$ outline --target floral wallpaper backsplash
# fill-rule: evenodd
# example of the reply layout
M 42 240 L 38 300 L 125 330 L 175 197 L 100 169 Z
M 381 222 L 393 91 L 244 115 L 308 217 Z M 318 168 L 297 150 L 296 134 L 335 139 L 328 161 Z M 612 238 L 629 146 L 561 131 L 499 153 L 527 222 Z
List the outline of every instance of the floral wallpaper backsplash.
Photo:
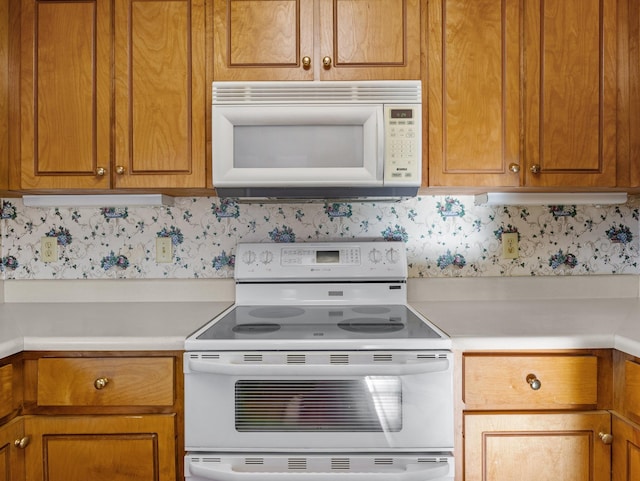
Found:
M 210 198 L 176 198 L 173 207 L 71 208 L 26 208 L 20 199 L 0 200 L 0 279 L 26 279 L 225 278 L 233 276 L 236 246 L 240 242 L 290 242 L 368 240 L 400 240 L 406 244 L 410 277 L 517 276 L 615 274 L 639 274 L 639 200 L 617 206 L 551 206 L 529 207 L 507 206 L 474 206 L 474 196 L 423 196 L 396 202 L 360 202 L 279 204 L 265 203 L 239 203 L 232 199 Z M 519 241 L 519 258 L 506 260 L 502 255 L 501 236 L 503 232 L 517 232 Z M 157 237 L 170 237 L 173 250 L 172 263 L 157 263 L 155 255 Z M 58 245 L 58 261 L 42 262 L 41 237 L 55 237 Z

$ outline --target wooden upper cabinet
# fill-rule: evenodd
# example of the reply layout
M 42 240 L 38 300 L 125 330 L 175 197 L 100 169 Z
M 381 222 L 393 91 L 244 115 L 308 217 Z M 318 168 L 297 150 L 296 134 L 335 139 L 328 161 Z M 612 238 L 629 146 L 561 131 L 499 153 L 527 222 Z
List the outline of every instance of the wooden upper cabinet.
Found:
M 110 0 L 68 1 L 52 2 L 33 0 L 24 0 L 21 5 L 20 118 L 20 177 L 12 188 L 37 189 L 109 188 L 110 142 L 110 46 L 111 4 Z M 104 175 L 99 175 L 99 169 L 104 169 Z
M 420 0 L 214 0 L 214 80 L 357 80 L 380 79 L 420 79 Z
M 205 0 L 116 0 L 115 5 L 115 178 L 114 187 L 119 188 L 167 187 L 172 188 L 205 187 L 205 46 Z
M 319 0 L 320 8 L 319 22 L 320 44 L 319 60 L 321 66 L 320 78 L 326 80 L 347 80 L 402 79 L 420 79 L 420 0 Z
M 640 186 L 640 1 L 636 0 L 631 0 L 628 5 L 628 52 L 629 56 L 628 85 L 628 92 L 623 90 L 628 96 L 629 150 L 629 157 L 631 165 L 630 172 L 630 186 L 635 187 Z M 624 49 L 620 49 L 624 53 Z
M 0 6 L 0 115 L 4 120 L 0 125 L 0 192 L 7 189 L 9 185 L 8 181 L 9 163 L 9 121 L 8 123 L 10 109 L 9 104 L 10 63 L 9 62 L 9 2 L 4 1 Z
M 115 0 L 60 1 L 26 0 L 21 3 L 20 141 L 21 145 L 19 179 L 12 180 L 12 188 L 25 190 L 60 189 L 164 188 L 205 187 L 205 32 L 204 0 Z
M 509 169 L 518 170 L 520 163 L 520 0 L 506 0 L 500 3 L 493 0 L 436 0 L 428 3 L 429 24 L 427 60 L 428 130 L 429 186 L 518 186 L 520 182 L 519 174 Z
M 574 187 L 615 187 L 617 172 L 616 122 L 617 110 L 617 0 L 506 0 L 499 2 L 488 0 L 438 0 L 428 3 L 427 80 L 428 100 L 428 183 L 433 186 Z
M 302 66 L 303 57 L 313 57 L 313 0 L 278 0 L 268 1 L 214 0 L 214 80 L 312 80 L 316 64 L 311 63 L 308 68 Z
M 617 0 L 526 0 L 524 4 L 524 141 L 525 160 L 524 178 L 526 186 L 579 186 L 612 187 L 616 185 L 617 27 Z

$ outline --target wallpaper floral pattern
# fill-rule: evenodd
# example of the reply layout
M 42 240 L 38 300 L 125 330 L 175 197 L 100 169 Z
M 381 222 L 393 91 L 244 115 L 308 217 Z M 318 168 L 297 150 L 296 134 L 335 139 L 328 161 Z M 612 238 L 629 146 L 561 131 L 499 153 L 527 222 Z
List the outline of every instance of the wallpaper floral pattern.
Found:
M 632 200 L 627 205 L 601 207 L 593 206 L 498 207 L 475 206 L 473 196 L 424 196 L 397 202 L 303 203 L 299 204 L 239 203 L 232 199 L 208 198 L 176 198 L 173 207 L 65 208 L 38 209 L 25 207 L 19 199 L 2 199 L 0 210 L 0 279 L 209 278 L 233 277 L 237 242 L 291 242 L 357 240 L 400 240 L 407 245 L 410 277 L 639 274 L 640 227 L 638 200 Z M 510 260 L 502 257 L 501 235 L 505 232 L 518 233 L 519 258 Z M 172 263 L 156 263 L 156 240 L 161 237 L 170 238 L 173 249 Z M 57 262 L 42 262 L 41 237 L 56 237 L 58 249 Z

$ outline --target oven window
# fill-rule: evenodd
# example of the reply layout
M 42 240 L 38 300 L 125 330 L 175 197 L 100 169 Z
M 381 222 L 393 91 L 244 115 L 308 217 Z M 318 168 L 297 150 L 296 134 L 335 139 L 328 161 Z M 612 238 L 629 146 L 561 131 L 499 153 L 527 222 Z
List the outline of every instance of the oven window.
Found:
M 273 432 L 291 431 L 296 432 L 312 431 L 345 432 L 399 432 L 402 428 L 402 394 L 401 381 L 399 377 L 371 376 L 360 379 L 347 380 L 244 380 L 236 382 L 235 391 L 235 426 L 237 431 L 244 432 L 268 431 Z

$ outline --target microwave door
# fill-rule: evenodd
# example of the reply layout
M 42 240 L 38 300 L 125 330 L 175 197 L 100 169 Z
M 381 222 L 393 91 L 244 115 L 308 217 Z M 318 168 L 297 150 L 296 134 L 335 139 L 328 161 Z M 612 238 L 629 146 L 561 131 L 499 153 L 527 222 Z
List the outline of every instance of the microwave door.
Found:
M 242 106 L 214 106 L 212 120 L 213 184 L 222 187 L 260 187 L 283 186 L 299 187 L 320 186 L 365 186 L 381 185 L 383 181 L 383 157 L 384 153 L 383 126 L 383 107 L 379 105 L 277 105 Z

